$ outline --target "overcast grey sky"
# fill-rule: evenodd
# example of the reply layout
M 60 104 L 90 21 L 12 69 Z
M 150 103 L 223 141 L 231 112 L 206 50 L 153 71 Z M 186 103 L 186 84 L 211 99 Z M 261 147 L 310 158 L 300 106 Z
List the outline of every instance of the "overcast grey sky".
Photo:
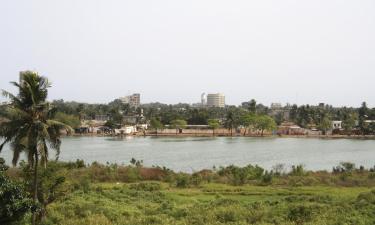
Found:
M 132 1 L 120 0 L 66 0 L 62 1 L 46 0 L 1 0 L 0 5 L 0 64 L 1 72 L 0 89 L 15 90 L 9 85 L 9 81 L 18 80 L 18 71 L 29 69 L 49 77 L 53 84 L 50 93 L 50 99 L 60 99 L 90 102 L 107 102 L 121 96 L 135 92 L 141 93 L 142 102 L 162 102 L 166 103 L 197 102 L 202 92 L 224 92 L 228 104 L 237 104 L 253 98 L 267 105 L 272 102 L 308 104 L 323 102 L 339 106 L 344 105 L 359 106 L 362 101 L 367 101 L 371 107 L 375 105 L 375 0 L 260 0 L 256 1 L 244 0 L 185 0 Z

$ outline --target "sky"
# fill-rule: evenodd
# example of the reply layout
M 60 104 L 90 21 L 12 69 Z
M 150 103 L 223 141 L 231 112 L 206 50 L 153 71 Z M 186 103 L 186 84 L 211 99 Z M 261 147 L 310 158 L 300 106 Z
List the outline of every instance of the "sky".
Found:
M 139 0 L 135 1 L 121 0 L 66 0 L 62 1 L 48 0 L 1 0 L 0 7 L 0 89 L 16 91 L 8 82 L 18 80 L 18 71 L 33 70 L 49 78 L 52 83 L 48 99 L 60 99 L 94 103 L 106 103 L 116 98 L 136 92 L 141 93 L 141 102 L 186 103 L 199 102 L 201 93 L 225 93 L 226 103 L 236 105 L 253 98 L 267 105 L 273 102 L 307 104 L 329 103 L 335 106 L 358 106 L 364 101 L 375 108 L 375 1 L 371 0 L 231 0 L 191 0 L 187 1 L 173 0 Z

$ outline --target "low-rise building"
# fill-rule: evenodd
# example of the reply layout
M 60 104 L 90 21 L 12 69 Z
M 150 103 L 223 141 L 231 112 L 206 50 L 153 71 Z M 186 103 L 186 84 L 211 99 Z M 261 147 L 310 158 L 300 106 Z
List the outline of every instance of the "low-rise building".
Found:
M 332 129 L 335 130 L 341 130 L 342 128 L 342 121 L 332 121 Z
M 108 121 L 110 119 L 108 115 L 95 115 L 95 120 L 98 121 Z
M 305 129 L 293 123 L 289 122 L 284 122 L 279 126 L 278 127 L 277 134 L 282 135 L 304 135 L 305 133 Z

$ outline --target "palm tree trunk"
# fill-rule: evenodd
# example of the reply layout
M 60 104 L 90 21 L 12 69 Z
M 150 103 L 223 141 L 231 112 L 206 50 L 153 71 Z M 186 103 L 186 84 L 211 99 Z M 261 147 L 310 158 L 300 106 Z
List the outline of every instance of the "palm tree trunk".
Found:
M 38 164 L 38 154 L 36 149 L 35 151 L 35 155 L 34 170 L 33 187 L 33 200 L 34 204 L 37 204 L 37 189 L 38 187 L 37 182 Z M 32 219 L 32 224 L 35 225 L 36 225 L 37 215 L 37 213 L 35 212 L 33 212 Z

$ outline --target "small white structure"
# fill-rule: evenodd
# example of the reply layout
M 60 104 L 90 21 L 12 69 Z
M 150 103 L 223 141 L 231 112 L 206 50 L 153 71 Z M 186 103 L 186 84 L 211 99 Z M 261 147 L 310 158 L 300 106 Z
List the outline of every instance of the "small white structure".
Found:
M 342 121 L 332 121 L 332 129 L 334 130 L 338 130 L 342 129 Z
M 148 128 L 148 124 L 138 124 L 137 127 L 139 129 L 147 130 Z
M 137 132 L 136 126 L 125 126 L 123 127 L 119 128 L 121 129 L 115 129 L 115 134 L 132 134 Z
M 375 123 L 375 120 L 365 120 L 365 123 L 369 125 L 373 123 Z

